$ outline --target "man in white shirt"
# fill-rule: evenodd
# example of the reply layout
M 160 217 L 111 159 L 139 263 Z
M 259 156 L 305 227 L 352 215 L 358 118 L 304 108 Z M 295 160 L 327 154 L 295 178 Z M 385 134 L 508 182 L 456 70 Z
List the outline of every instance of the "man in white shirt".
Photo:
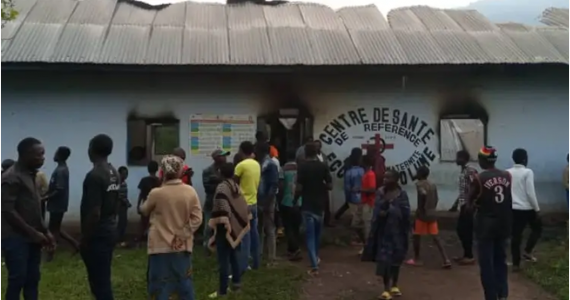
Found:
M 532 170 L 526 167 L 528 162 L 528 155 L 526 150 L 520 148 L 514 150 L 512 156 L 515 165 L 508 170 L 512 178 L 513 217 L 513 222 L 511 246 L 513 264 L 514 270 L 520 269 L 521 255 L 520 249 L 522 241 L 522 235 L 527 226 L 532 229 L 522 256 L 526 260 L 532 262 L 536 262 L 536 258 L 531 254 L 541 235 L 542 231 L 542 224 L 538 214 L 540 210 L 535 191 L 534 182 L 534 174 Z

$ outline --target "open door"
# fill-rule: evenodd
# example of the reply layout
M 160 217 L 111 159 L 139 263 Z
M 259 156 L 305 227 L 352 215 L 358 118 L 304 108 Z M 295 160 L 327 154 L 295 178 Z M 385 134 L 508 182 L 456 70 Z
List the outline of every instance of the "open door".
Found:
M 268 121 L 268 116 L 266 115 L 259 115 L 257 119 L 257 132 L 263 132 L 266 136 L 270 137 L 270 133 L 267 127 L 268 127 L 268 124 L 267 119 Z
M 262 115 L 258 117 L 257 130 L 263 132 L 269 139 L 270 143 L 278 149 L 280 161 L 285 164 L 288 153 L 294 152 L 303 144 L 307 137 L 312 136 L 313 130 L 313 118 L 304 110 L 297 108 L 286 108 L 267 115 Z
M 314 121 L 312 116 L 306 116 L 301 120 L 302 124 L 301 125 L 303 129 L 301 133 L 300 139 L 303 143 L 308 137 L 314 137 L 313 132 L 313 127 Z

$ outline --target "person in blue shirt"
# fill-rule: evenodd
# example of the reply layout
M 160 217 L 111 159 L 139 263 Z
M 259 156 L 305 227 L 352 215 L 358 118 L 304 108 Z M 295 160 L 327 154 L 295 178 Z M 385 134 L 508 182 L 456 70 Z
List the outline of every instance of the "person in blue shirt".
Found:
M 261 175 L 257 198 L 258 199 L 257 206 L 259 214 L 259 224 L 261 239 L 259 248 L 261 254 L 266 242 L 268 253 L 267 258 L 269 264 L 273 264 L 276 259 L 276 232 L 275 219 L 276 197 L 278 189 L 279 179 L 279 173 L 278 166 L 271 158 L 269 154 L 269 144 L 265 142 L 261 142 L 257 144 L 256 154 L 261 167 Z M 254 265 L 256 265 L 256 258 L 254 258 Z
M 344 190 L 346 203 L 348 203 L 352 218 L 351 224 L 351 228 L 355 229 L 357 237 L 357 244 L 362 245 L 365 243 L 365 237 L 362 230 L 364 223 L 362 212 L 361 190 L 362 186 L 362 181 L 365 171 L 362 165 L 362 150 L 359 148 L 353 148 L 349 160 L 349 165 L 344 174 Z

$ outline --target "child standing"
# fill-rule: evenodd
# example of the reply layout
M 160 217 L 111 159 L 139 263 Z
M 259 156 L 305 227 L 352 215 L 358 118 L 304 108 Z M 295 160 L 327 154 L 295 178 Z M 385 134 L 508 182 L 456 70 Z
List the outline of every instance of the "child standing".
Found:
M 150 161 L 147 167 L 148 172 L 148 176 L 142 178 L 138 185 L 139 192 L 139 196 L 137 206 L 137 211 L 140 216 L 140 235 L 138 240 L 140 244 L 146 241 L 147 232 L 149 225 L 149 217 L 145 216 L 140 213 L 140 207 L 146 200 L 151 190 L 155 188 L 160 187 L 161 182 L 157 175 L 159 167 L 158 163 L 155 161 Z
M 390 300 L 394 297 L 402 296 L 402 293 L 398 286 L 400 270 L 400 266 L 404 261 L 408 248 L 408 242 L 410 210 L 408 197 L 406 192 L 402 189 L 398 183 L 399 179 L 399 172 L 390 169 L 385 173 L 384 180 L 384 186 L 378 190 L 376 197 L 371 228 L 371 233 L 368 239 L 362 258 L 363 261 L 372 261 L 376 263 L 376 275 L 382 278 L 384 286 L 384 290 L 378 299 Z
M 414 228 L 413 244 L 414 252 L 414 258 L 407 261 L 406 264 L 418 266 L 422 264 L 420 257 L 421 237 L 424 236 L 431 236 L 440 253 L 443 263 L 444 268 L 451 268 L 451 263 L 446 253 L 438 236 L 438 223 L 435 215 L 438 202 L 438 195 L 437 186 L 428 180 L 430 172 L 429 168 L 427 166 L 423 166 L 418 169 L 417 174 L 418 180 L 416 184 L 417 192 L 417 205 L 416 218 Z
M 128 199 L 128 187 L 126 181 L 128 177 L 128 170 L 126 166 L 121 166 L 118 170 L 120 178 L 119 199 L 119 209 L 117 231 L 118 229 L 118 241 L 120 241 L 120 247 L 126 247 L 126 243 L 125 236 L 128 223 L 128 210 L 131 206 L 131 205 Z

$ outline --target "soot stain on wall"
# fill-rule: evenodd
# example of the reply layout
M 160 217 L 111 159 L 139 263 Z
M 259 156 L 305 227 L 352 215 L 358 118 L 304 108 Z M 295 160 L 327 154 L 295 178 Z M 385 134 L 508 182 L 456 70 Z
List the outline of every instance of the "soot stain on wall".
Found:
M 441 119 L 480 119 L 484 126 L 484 143 L 487 144 L 487 131 L 489 120 L 489 115 L 481 100 L 480 96 L 475 93 L 472 89 L 465 89 L 461 90 L 457 90 L 444 92 L 442 95 L 438 97 L 438 121 L 436 126 L 440 140 L 441 138 Z M 438 147 L 441 152 L 441 141 Z

